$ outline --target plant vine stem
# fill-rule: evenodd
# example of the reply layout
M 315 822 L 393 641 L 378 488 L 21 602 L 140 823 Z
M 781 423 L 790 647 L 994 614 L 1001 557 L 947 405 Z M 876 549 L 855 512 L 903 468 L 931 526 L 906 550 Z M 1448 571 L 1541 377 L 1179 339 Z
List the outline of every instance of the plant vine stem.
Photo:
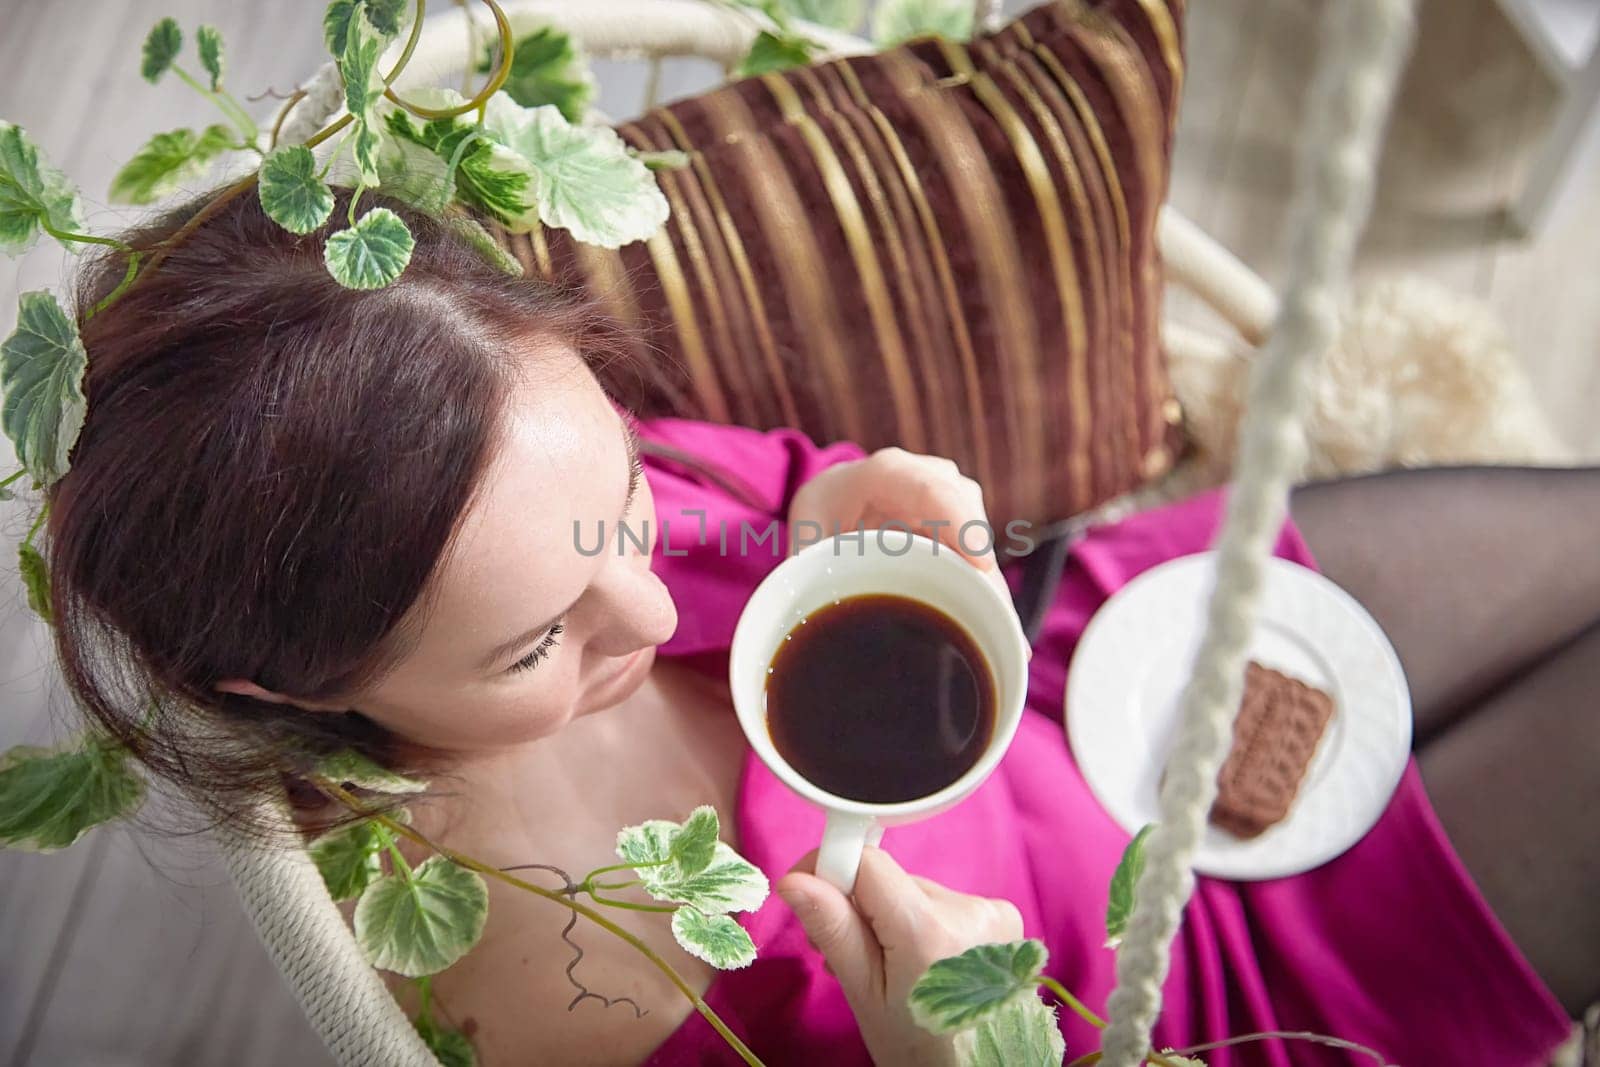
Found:
M 1174 1054 L 1185 1055 L 1209 1051 L 1249 1042 L 1269 1039 L 1286 1040 L 1302 1040 L 1358 1053 L 1370 1057 L 1381 1067 L 1389 1067 L 1387 1060 L 1376 1050 L 1344 1039 L 1308 1032 L 1268 1031 L 1254 1033 L 1174 1050 Z
M 176 231 L 156 247 L 142 270 L 134 262 L 115 291 L 95 306 L 86 318 L 102 310 L 161 264 L 170 252 L 232 200 L 255 187 L 259 177 L 259 169 L 227 187 Z M 412 56 L 420 35 L 427 0 L 417 0 L 416 14 L 407 44 L 385 79 L 386 84 L 396 78 Z M 110 239 L 56 231 L 43 218 L 40 225 L 57 240 L 68 240 L 105 245 L 127 253 L 135 260 L 144 254 L 121 242 Z M 314 148 L 349 126 L 355 117 L 347 113 L 306 140 L 303 147 Z M 279 114 L 272 131 L 271 146 L 275 146 L 279 132 L 295 99 L 292 95 L 291 100 Z M 505 37 L 509 38 L 510 30 L 509 22 L 493 0 L 485 0 L 495 12 Z M 250 133 L 246 139 L 253 143 L 259 136 L 259 130 L 249 116 L 238 109 Z M 179 67 L 173 66 L 177 74 L 204 95 L 213 95 Z M 510 75 L 508 58 L 495 89 Z M 304 90 L 297 90 L 302 98 Z
M 117 300 L 135 282 L 143 253 L 129 249 L 127 253 L 128 262 L 124 275 L 115 288 L 86 312 L 84 318 L 85 323 Z
M 405 880 L 410 881 L 413 870 L 402 854 L 392 833 L 386 832 L 384 836 L 383 845 L 389 853 L 394 863 L 396 872 L 402 874 Z
M 196 91 L 213 102 L 236 127 L 247 142 L 253 143 L 259 138 L 259 129 L 251 117 L 225 92 L 209 90 L 183 68 L 174 62 L 171 68 L 174 74 Z
M 227 187 L 223 191 L 156 248 L 138 277 L 144 277 L 158 267 L 172 249 L 178 246 L 193 232 L 221 210 L 228 203 L 256 186 L 259 176 L 258 172 L 253 172 Z M 353 116 L 346 114 L 307 140 L 304 147 L 312 148 L 324 142 L 353 122 Z
M 636 863 L 624 863 L 605 866 L 591 870 L 580 885 L 590 884 L 596 876 L 616 871 L 643 869 L 664 866 L 675 861 L 670 858 L 661 860 Z
M 57 229 L 49 222 L 48 218 L 41 215 L 38 219 L 39 224 L 45 233 L 63 243 L 71 242 L 101 245 L 126 252 L 133 251 L 130 246 L 119 240 Z
M 31 546 L 34 538 L 47 519 L 49 512 L 49 504 L 46 500 L 23 542 L 23 546 Z
M 1107 1022 L 1090 1009 L 1060 983 L 1047 976 L 1040 976 L 1040 981 L 1064 1004 L 1080 1017 L 1097 1029 L 1106 1029 Z
M 304 89 L 297 88 L 286 100 L 280 109 L 271 128 L 268 145 L 269 149 L 275 149 L 278 145 L 282 128 L 289 114 L 298 103 L 308 95 Z
M 599 895 L 590 890 L 588 893 L 595 902 L 606 906 L 635 911 L 661 913 L 672 913 L 678 911 L 678 905 L 649 905 L 610 899 Z
M 494 16 L 501 42 L 501 61 L 485 85 L 476 96 L 459 106 L 442 109 L 433 109 L 410 103 L 402 99 L 391 89 L 386 87 L 384 96 L 392 102 L 418 117 L 431 120 L 452 118 L 476 109 L 481 111 L 493 95 L 500 90 L 510 75 L 515 46 L 509 20 L 497 0 L 483 0 Z M 398 73 L 398 65 L 386 81 L 392 80 Z
M 336 784 L 324 780 L 320 784 L 330 795 L 357 813 L 374 819 L 389 830 L 462 866 L 485 876 L 552 901 L 584 917 L 635 948 L 663 973 L 718 1033 L 750 1067 L 765 1067 L 761 1060 L 733 1033 L 711 1007 L 693 990 L 676 970 L 638 937 L 591 908 L 572 900 L 559 892 L 542 888 L 492 866 L 436 844 L 419 832 L 384 815 L 366 810 L 355 797 Z
M 27 473 L 25 468 L 16 471 L 2 480 L 0 480 L 0 488 L 5 488 L 23 476 Z
M 629 881 L 610 883 L 593 883 L 592 887 L 586 888 L 582 886 L 579 887 L 581 891 L 592 891 L 592 889 L 612 890 L 632 888 L 643 884 L 641 878 Z

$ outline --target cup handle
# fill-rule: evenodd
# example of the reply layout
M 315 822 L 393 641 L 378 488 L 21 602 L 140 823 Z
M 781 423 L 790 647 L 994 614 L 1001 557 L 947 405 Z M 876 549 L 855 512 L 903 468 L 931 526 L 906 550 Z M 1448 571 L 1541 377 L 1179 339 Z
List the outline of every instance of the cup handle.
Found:
M 882 836 L 882 828 L 872 816 L 829 811 L 815 867 L 815 874 L 848 895 L 853 891 L 864 846 L 878 843 Z

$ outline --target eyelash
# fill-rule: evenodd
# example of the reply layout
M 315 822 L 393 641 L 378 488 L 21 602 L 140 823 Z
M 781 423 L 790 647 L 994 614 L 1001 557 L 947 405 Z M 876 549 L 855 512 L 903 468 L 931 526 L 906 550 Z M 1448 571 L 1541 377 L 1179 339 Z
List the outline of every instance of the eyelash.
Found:
M 529 670 L 535 666 L 539 660 L 544 659 L 557 644 L 557 639 L 564 631 L 564 626 L 561 622 L 551 627 L 539 644 L 526 656 L 511 666 L 510 670 L 514 672 Z
M 636 491 L 638 483 L 642 480 L 644 471 L 643 467 L 642 456 L 636 454 L 633 460 L 630 472 L 630 479 L 629 494 L 630 502 L 636 498 Z

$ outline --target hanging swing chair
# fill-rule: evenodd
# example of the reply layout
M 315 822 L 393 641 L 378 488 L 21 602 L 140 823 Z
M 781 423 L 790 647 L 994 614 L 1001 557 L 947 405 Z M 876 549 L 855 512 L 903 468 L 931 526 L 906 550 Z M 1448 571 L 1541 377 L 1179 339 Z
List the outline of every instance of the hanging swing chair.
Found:
M 1236 338 L 1213 338 L 1171 325 L 1162 338 L 1173 359 L 1256 346 L 1226 520 L 1217 545 L 1218 569 L 1202 644 L 1184 695 L 1180 733 L 1168 764 L 1131 923 L 1120 947 L 1102 1061 L 1108 1067 L 1133 1067 L 1148 1049 L 1175 933 L 1195 883 L 1191 867 L 1242 688 L 1245 660 L 1272 542 L 1285 519 L 1288 493 L 1306 447 L 1299 425 L 1320 356 L 1336 338 L 1341 295 L 1372 196 L 1381 133 L 1413 31 L 1413 0 L 1347 0 L 1322 5 L 1322 40 L 1298 157 L 1296 193 L 1287 227 L 1288 271 L 1281 295 L 1169 206 L 1160 217 L 1157 235 L 1166 280 L 1194 293 L 1238 333 Z M 341 1064 L 410 1067 L 437 1063 L 360 949 L 304 851 L 269 848 L 222 831 L 222 854 L 261 938 L 332 1054 Z M 695 0 L 608 0 L 604 4 L 526 0 L 504 4 L 517 36 L 549 23 L 569 33 L 591 57 L 639 59 L 648 64 L 646 108 L 653 106 L 663 59 L 688 55 L 708 59 L 730 71 L 749 50 L 756 29 L 747 15 Z M 468 12 L 458 8 L 429 18 L 408 73 L 430 81 L 460 73 Z M 837 55 L 871 51 L 866 41 L 820 30 L 817 35 Z M 986 3 L 979 25 L 995 25 L 998 4 Z

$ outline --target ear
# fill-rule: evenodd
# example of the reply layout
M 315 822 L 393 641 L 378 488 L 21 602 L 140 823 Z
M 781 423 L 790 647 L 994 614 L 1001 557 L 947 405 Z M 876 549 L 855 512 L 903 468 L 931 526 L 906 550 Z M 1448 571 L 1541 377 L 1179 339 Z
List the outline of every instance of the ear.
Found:
M 309 711 L 320 712 L 342 712 L 350 710 L 347 705 L 342 705 L 336 702 L 317 702 L 289 696 L 262 688 L 254 682 L 243 679 L 226 679 L 218 681 L 213 688 L 219 692 L 246 696 L 271 703 L 290 704 Z

